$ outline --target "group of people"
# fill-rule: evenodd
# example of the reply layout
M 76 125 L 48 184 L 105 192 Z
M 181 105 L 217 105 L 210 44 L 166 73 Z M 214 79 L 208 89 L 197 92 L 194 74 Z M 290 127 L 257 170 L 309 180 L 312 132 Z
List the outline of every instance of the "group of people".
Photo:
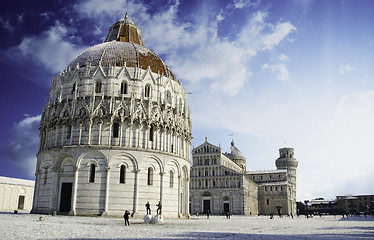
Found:
M 129 220 L 130 212 L 127 210 L 126 209 L 123 216 L 125 221 L 125 226 L 129 226 Z M 157 205 L 156 203 L 157 209 L 156 211 L 157 215 L 161 215 L 162 209 L 162 204 L 160 200 Z M 146 210 L 147 215 L 151 214 L 151 209 L 149 201 L 145 204 Z
M 158 214 L 156 215 L 161 215 L 162 208 L 162 204 L 160 200 L 158 204 L 156 204 L 157 208 L 156 213 Z M 151 214 L 151 210 L 149 201 L 145 204 L 147 215 Z

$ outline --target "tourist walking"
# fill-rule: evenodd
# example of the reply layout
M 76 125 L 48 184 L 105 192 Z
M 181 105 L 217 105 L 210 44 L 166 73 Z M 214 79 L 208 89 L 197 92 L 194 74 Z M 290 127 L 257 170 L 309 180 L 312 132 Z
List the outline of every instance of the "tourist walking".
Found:
M 130 212 L 127 210 L 125 210 L 124 214 L 125 226 L 129 226 L 129 218 Z
M 151 210 L 149 200 L 145 205 L 147 213 L 147 215 L 151 214 Z
M 157 214 L 161 215 L 162 208 L 162 204 L 160 200 L 159 202 L 156 206 L 158 207 L 157 210 L 156 209 Z

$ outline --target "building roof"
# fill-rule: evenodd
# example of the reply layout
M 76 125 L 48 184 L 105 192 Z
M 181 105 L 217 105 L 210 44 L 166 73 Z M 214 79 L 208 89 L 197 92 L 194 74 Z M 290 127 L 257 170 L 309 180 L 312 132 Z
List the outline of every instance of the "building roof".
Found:
M 273 174 L 286 173 L 287 171 L 287 169 L 280 169 L 278 170 L 268 170 L 252 171 L 247 171 L 246 174 L 254 175 L 259 174 Z
M 34 187 L 35 183 L 36 182 L 32 180 L 28 180 L 16 178 L 6 177 L 0 176 L 0 183 L 6 184 L 19 185 L 29 186 Z
M 68 69 L 73 69 L 77 67 L 81 68 L 87 65 L 109 67 L 114 66 L 125 67 L 138 67 L 147 70 L 149 66 L 152 72 L 171 78 L 171 79 L 176 80 L 176 78 L 169 67 L 163 62 L 159 56 L 149 49 L 145 47 L 142 39 L 140 30 L 132 21 L 128 19 L 126 14 L 125 18 L 118 21 L 110 28 L 104 43 L 98 44 L 86 49 L 81 53 L 69 64 Z

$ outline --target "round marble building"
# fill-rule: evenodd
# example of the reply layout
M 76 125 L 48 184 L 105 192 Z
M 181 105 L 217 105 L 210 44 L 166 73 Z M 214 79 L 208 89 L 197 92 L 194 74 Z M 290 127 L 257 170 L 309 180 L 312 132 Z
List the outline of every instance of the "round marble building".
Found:
M 148 200 L 151 204 L 152 214 L 156 213 L 156 205 L 160 200 L 163 205 L 162 214 L 167 217 L 182 217 L 188 215 L 191 132 L 191 118 L 187 103 L 186 91 L 169 68 L 156 54 L 144 46 L 140 30 L 127 16 L 110 27 L 108 35 L 103 43 L 90 47 L 77 56 L 66 69 L 53 79 L 49 99 L 44 106 L 40 128 L 40 147 L 37 157 L 35 192 L 32 213 L 43 213 L 50 214 L 55 211 L 60 214 L 85 215 L 122 216 L 125 209 L 135 215 L 143 216 L 146 212 L 144 206 Z

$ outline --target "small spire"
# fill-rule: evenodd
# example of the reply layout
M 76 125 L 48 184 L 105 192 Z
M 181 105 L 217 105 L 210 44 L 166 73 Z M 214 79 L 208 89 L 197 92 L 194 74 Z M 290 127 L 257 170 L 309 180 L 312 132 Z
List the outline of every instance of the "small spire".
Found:
M 128 13 L 126 11 L 125 16 L 125 17 L 123 18 L 128 19 Z
M 205 137 L 205 142 L 207 142 L 207 137 Z

